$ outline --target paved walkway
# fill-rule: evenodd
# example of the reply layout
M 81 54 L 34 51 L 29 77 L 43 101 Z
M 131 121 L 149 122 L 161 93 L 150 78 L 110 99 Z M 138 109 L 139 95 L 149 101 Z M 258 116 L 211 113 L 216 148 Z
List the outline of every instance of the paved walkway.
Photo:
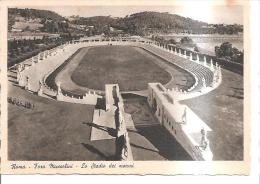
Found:
M 91 134 L 91 141 L 97 140 L 112 139 L 116 137 L 116 129 L 114 117 L 114 110 L 112 111 L 107 111 L 100 109 L 95 109 L 94 111 L 93 118 L 93 122 L 92 124 L 88 124 L 92 127 Z M 125 120 L 127 128 L 135 129 L 135 128 L 131 115 L 126 113 Z
M 114 117 L 114 110 L 107 111 L 100 109 L 95 109 L 94 112 L 93 117 L 93 121 L 91 133 L 91 141 L 95 140 L 110 139 L 115 138 L 116 136 L 116 129 Z

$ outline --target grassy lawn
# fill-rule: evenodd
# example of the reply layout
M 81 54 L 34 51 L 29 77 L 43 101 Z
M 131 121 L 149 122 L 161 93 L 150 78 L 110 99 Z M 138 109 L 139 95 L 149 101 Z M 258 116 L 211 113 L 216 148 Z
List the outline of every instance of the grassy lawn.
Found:
M 213 131 L 209 133 L 208 137 L 210 141 L 210 145 L 211 149 L 214 154 L 214 160 L 243 160 L 243 101 L 244 97 L 243 86 L 243 76 L 234 73 L 226 70 L 222 70 L 223 77 L 222 84 L 215 90 L 205 95 L 189 100 L 183 102 L 193 109 L 195 113 L 199 116 L 206 122 Z
M 151 61 L 150 58 L 140 52 L 139 48 L 128 46 L 102 46 L 100 47 L 91 48 L 86 54 L 78 66 L 72 74 L 71 78 L 76 84 L 93 89 L 104 90 L 105 84 L 118 83 L 121 91 L 142 90 L 147 89 L 147 83 L 152 82 L 161 82 L 163 85 L 170 81 L 171 75 L 167 72 Z
M 92 122 L 94 106 L 75 104 L 63 102 L 58 102 L 53 100 L 40 97 L 31 94 L 17 87 L 9 86 L 9 92 L 8 96 L 18 98 L 25 101 L 29 101 L 35 104 L 35 109 L 33 110 L 10 104 L 8 104 L 8 160 L 41 160 L 45 161 L 50 160 L 60 161 L 64 160 L 112 160 L 115 153 L 115 140 L 110 140 L 90 141 L 91 128 L 86 123 Z

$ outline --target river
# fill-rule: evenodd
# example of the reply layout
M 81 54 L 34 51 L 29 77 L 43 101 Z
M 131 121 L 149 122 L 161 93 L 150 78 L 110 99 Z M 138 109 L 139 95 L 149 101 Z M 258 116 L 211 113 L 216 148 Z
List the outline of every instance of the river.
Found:
M 235 47 L 238 49 L 242 51 L 244 50 L 243 38 L 243 34 L 235 35 L 221 35 L 217 34 L 207 35 L 201 35 L 183 34 L 172 34 L 170 35 L 159 35 L 162 36 L 167 40 L 170 39 L 174 39 L 178 42 L 184 37 L 188 37 L 192 39 L 194 43 L 196 43 L 198 47 L 202 49 L 210 54 L 214 55 L 215 53 L 215 46 L 220 46 L 222 43 L 227 42 L 231 43 L 233 47 Z

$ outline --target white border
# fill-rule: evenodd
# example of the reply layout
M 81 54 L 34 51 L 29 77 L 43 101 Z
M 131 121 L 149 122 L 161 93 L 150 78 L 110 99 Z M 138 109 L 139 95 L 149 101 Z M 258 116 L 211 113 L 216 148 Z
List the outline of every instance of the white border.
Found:
M 167 182 L 175 182 L 210 183 L 220 183 L 221 181 L 225 183 L 236 182 L 236 184 L 243 183 L 258 183 L 259 175 L 259 121 L 259 80 L 260 76 L 259 65 L 260 60 L 259 55 L 260 48 L 259 47 L 259 32 L 260 34 L 259 26 L 260 18 L 259 10 L 260 4 L 258 0 L 252 0 L 251 5 L 252 11 L 250 12 L 252 25 L 251 30 L 252 50 L 250 59 L 252 63 L 250 76 L 252 89 L 250 95 L 255 98 L 252 98 L 251 109 L 251 116 L 252 120 L 251 129 L 252 136 L 251 143 L 251 174 L 248 176 L 218 176 L 213 179 L 209 176 L 195 176 L 175 176 L 174 179 L 170 177 L 163 177 L 167 178 Z M 108 183 L 114 180 L 114 176 L 88 176 L 86 179 L 85 176 L 55 176 L 57 177 L 49 176 L 42 176 L 36 175 L 32 176 L 29 175 L 25 176 L 4 176 L 2 181 L 5 183 L 26 183 L 47 183 L 45 182 L 54 183 L 73 183 L 77 182 L 84 183 L 97 183 L 101 182 L 104 183 Z M 157 183 L 162 181 L 160 176 L 153 176 L 149 177 L 150 181 L 147 181 L 147 177 L 131 176 L 127 179 L 123 176 L 117 176 L 117 181 L 133 183 L 135 178 L 139 182 L 148 182 L 153 181 Z

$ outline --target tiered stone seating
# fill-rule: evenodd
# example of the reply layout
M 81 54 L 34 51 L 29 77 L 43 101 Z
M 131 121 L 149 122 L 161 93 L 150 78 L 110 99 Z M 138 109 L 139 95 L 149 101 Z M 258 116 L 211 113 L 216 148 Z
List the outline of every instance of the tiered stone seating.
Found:
M 47 88 L 43 88 L 44 92 L 50 92 L 55 94 L 55 82 L 51 80 L 52 86 L 48 81 L 48 76 L 60 67 L 69 58 L 80 48 L 88 46 L 99 45 L 105 45 L 111 42 L 100 42 L 96 42 L 86 43 L 82 43 L 66 45 L 63 47 L 58 47 L 55 52 L 55 54 L 50 57 L 46 57 L 42 60 L 38 60 L 38 62 L 32 65 L 32 61 L 30 60 L 23 62 L 27 69 L 22 72 L 22 78 L 26 78 L 28 76 L 30 80 L 30 90 L 36 92 L 38 91 L 39 87 L 39 81 L 43 81 L 44 87 L 46 83 Z M 131 45 L 135 46 L 140 47 L 162 58 L 167 62 L 171 64 L 176 65 L 187 71 L 193 75 L 197 80 L 196 85 L 189 90 L 191 92 L 201 91 L 203 87 L 207 86 L 211 86 L 214 78 L 213 73 L 208 67 L 203 66 L 203 60 L 200 65 L 199 63 L 194 61 L 190 61 L 188 58 L 186 59 L 173 53 L 174 52 L 155 46 L 156 45 L 140 42 L 118 42 L 114 41 L 113 44 L 122 45 Z M 69 91 L 62 90 L 62 94 L 63 93 L 69 97 L 83 98 L 83 94 L 76 94 Z M 205 80 L 205 85 L 203 81 L 203 80 Z M 51 90 L 47 89 L 51 88 Z
M 159 48 L 149 45 L 142 45 L 143 48 L 153 53 L 166 60 L 172 64 L 176 65 L 191 73 L 197 77 L 198 81 L 198 84 L 190 91 L 200 91 L 203 86 L 203 79 L 204 77 L 205 81 L 206 86 L 210 86 L 212 84 L 213 80 L 213 72 L 208 68 L 195 62 L 196 61 L 191 61 L 189 60 L 173 54 L 173 53 L 168 52 Z

